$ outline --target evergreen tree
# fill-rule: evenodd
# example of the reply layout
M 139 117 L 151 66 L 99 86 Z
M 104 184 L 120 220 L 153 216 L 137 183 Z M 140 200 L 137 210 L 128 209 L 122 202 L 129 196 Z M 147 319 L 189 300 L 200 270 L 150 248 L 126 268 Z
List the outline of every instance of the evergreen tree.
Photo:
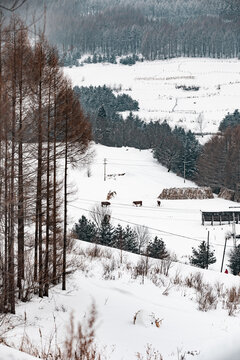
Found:
M 117 227 L 114 231 L 115 243 L 116 248 L 127 251 L 135 253 L 139 252 L 138 251 L 137 235 L 133 229 L 128 225 L 124 229 L 119 223 Z
M 151 257 L 159 259 L 164 259 L 169 257 L 169 254 L 166 248 L 164 241 L 156 236 L 152 242 L 150 242 L 147 248 L 147 253 L 149 257 Z
M 230 253 L 229 266 L 233 275 L 238 275 L 240 272 L 240 245 L 237 246 L 237 247 L 232 250 L 231 251 Z
M 116 243 L 115 237 L 114 234 L 114 228 L 111 224 L 108 217 L 106 216 L 105 216 L 101 224 L 101 226 L 99 230 L 99 240 L 101 245 L 107 245 L 105 246 L 115 247 Z
M 240 125 L 240 114 L 238 110 L 236 109 L 233 114 L 230 114 L 228 113 L 221 122 L 219 126 L 219 131 L 224 131 L 229 127 L 234 127 Z
M 124 230 L 125 248 L 126 250 L 131 252 L 134 253 L 138 253 L 138 248 L 137 235 L 135 231 L 134 231 L 128 224 Z
M 83 214 L 76 225 L 74 226 L 73 231 L 79 239 L 83 241 L 89 242 L 93 242 L 96 236 L 96 231 L 97 233 L 96 227 L 93 222 L 89 221 Z
M 214 255 L 214 251 L 210 251 L 209 244 L 208 246 L 204 240 L 199 246 L 197 250 L 194 248 L 192 248 L 193 254 L 190 258 L 190 262 L 191 264 L 201 268 L 206 270 L 207 266 L 216 262 L 216 259 Z
M 114 230 L 115 247 L 122 250 L 125 250 L 125 239 L 123 227 L 119 224 L 118 225 Z
M 107 117 L 105 109 L 103 105 L 99 108 L 96 121 L 95 135 L 95 139 L 96 143 L 101 143 L 107 145 L 109 145 L 104 142 L 106 141 L 109 134 L 107 128 Z

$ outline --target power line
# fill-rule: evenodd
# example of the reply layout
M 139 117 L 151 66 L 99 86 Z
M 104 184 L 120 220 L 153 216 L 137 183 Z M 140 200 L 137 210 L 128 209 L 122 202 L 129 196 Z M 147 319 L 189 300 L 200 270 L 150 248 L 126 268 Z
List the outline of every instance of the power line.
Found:
M 149 230 L 150 230 L 162 233 L 166 235 L 169 235 L 178 237 L 194 241 L 201 242 L 206 240 L 204 239 L 198 239 L 191 237 L 186 236 L 174 233 L 159 229 L 143 225 Z M 87 209 L 85 208 L 79 207 L 75 205 L 68 204 L 68 206 L 70 206 L 76 208 L 80 210 L 86 211 L 92 213 L 99 214 L 101 214 L 96 211 Z M 123 222 L 129 224 L 137 226 L 141 226 L 141 224 L 139 224 L 125 220 L 115 217 L 113 217 L 111 216 L 112 219 Z M 221 244 L 212 243 L 212 245 L 223 247 L 225 246 Z M 234 246 L 228 246 L 227 247 L 231 248 Z

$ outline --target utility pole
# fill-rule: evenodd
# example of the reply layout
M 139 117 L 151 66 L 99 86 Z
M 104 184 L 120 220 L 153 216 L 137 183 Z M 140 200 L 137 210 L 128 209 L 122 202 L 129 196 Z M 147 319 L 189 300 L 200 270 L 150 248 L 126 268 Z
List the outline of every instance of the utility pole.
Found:
M 236 228 L 235 223 L 236 225 L 235 220 L 235 214 L 233 211 L 233 222 L 232 227 L 233 245 L 236 250 Z
M 184 158 L 184 184 L 185 182 L 185 177 L 186 167 L 186 163 Z
M 104 158 L 104 181 L 106 181 L 106 170 L 107 160 L 108 159 Z
M 227 234 L 225 237 L 225 241 L 223 253 L 222 261 L 221 268 L 221 273 L 223 269 L 223 268 L 225 253 L 226 249 L 226 245 L 228 238 Z
M 209 259 L 209 232 L 208 230 L 207 243 L 207 260 L 206 269 L 208 269 Z

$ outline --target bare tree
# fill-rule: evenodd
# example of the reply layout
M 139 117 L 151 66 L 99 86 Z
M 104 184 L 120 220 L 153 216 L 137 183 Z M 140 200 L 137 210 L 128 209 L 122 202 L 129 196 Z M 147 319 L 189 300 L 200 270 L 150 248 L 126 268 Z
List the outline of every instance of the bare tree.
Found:
M 147 248 L 148 242 L 149 244 L 150 236 L 149 231 L 147 227 L 143 225 L 137 225 L 134 229 L 137 235 L 138 247 L 138 251 L 140 255 L 146 246 Z
M 6 10 L 12 12 L 13 12 L 20 8 L 23 4 L 27 2 L 27 0 L 12 0 L 8 6 L 6 6 L 6 2 L 7 1 L 3 0 L 0 3 L 0 9 Z M 5 4 L 3 5 L 2 3 L 4 2 Z
M 91 208 L 90 215 L 90 216 L 93 222 L 96 226 L 98 230 L 100 229 L 103 222 L 106 217 L 111 217 L 111 211 L 109 208 L 105 207 L 101 207 L 101 205 L 95 205 Z

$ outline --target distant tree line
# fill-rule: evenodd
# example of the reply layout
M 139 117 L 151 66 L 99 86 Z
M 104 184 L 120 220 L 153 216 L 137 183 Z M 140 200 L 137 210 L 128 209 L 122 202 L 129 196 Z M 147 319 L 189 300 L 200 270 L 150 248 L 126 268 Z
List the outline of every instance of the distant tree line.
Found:
M 104 108 L 109 117 L 114 117 L 117 112 L 126 111 L 139 111 L 139 105 L 137 101 L 132 99 L 130 96 L 124 93 L 116 96 L 111 88 L 110 88 L 105 85 L 101 86 L 93 87 L 94 86 L 86 87 L 82 86 L 82 87 L 75 86 L 74 89 L 75 94 L 79 97 L 82 106 L 85 112 L 89 114 L 94 115 L 103 104 Z M 121 87 L 114 90 L 121 91 Z
M 115 0 L 70 1 L 53 1 L 48 1 L 47 30 L 50 41 L 58 46 L 62 53 L 69 51 L 77 52 L 81 54 L 90 53 L 99 53 L 109 59 L 112 54 L 117 56 L 140 53 L 148 60 L 172 58 L 178 56 L 203 57 L 213 57 L 222 58 L 239 56 L 240 51 L 240 39 L 238 9 L 238 2 L 233 0 L 214 0 L 210 2 L 206 0 L 197 1 L 193 0 L 186 1 L 182 0 L 177 1 L 169 0 L 162 1 L 152 0 L 145 1 L 141 0 L 125 0 L 119 1 Z
M 221 135 L 217 135 L 212 138 L 203 147 L 197 163 L 198 173 L 197 181 L 199 185 L 205 186 L 209 186 L 216 192 L 220 191 L 221 187 L 225 187 L 236 191 L 236 187 L 240 182 L 240 125 L 226 126 L 226 119 L 220 126 L 222 129 L 224 123 L 225 130 Z M 232 119 L 236 118 L 236 112 L 232 116 L 228 115 L 224 118 Z
M 163 165 L 167 167 L 168 171 L 172 171 L 181 176 L 191 179 L 196 178 L 197 168 L 196 164 L 200 151 L 200 146 L 194 135 L 191 131 L 186 131 L 180 127 L 176 127 L 172 130 L 165 120 L 161 123 L 157 121 L 147 123 L 131 113 L 138 110 L 138 103 L 132 99 L 129 95 L 123 94 L 115 96 L 110 88 L 104 85 L 103 87 L 75 87 L 74 90 L 77 95 L 85 112 L 89 116 L 92 126 L 94 141 L 103 145 L 120 147 L 123 146 L 129 146 L 141 149 L 153 149 L 153 156 Z M 130 111 L 129 115 L 124 120 L 119 112 L 126 111 Z
M 166 121 L 160 123 L 151 121 L 147 124 L 131 111 L 125 119 L 121 116 L 121 111 L 132 110 L 138 110 L 138 103 L 131 99 L 130 95 L 123 94 L 115 96 L 112 90 L 105 85 L 102 87 L 75 87 L 75 92 L 79 98 L 85 112 L 89 115 L 92 126 L 94 141 L 109 146 L 129 146 L 141 149 L 152 149 L 154 158 L 155 158 L 170 171 L 174 172 L 179 175 L 194 180 L 201 186 L 210 186 L 215 192 L 219 192 L 221 187 L 226 187 L 235 191 L 237 185 L 240 181 L 240 115 L 238 110 L 235 110 L 233 114 L 227 114 L 221 122 L 219 126 L 220 135 L 215 136 L 203 146 L 201 146 L 191 131 L 186 131 L 180 127 L 170 128 Z

